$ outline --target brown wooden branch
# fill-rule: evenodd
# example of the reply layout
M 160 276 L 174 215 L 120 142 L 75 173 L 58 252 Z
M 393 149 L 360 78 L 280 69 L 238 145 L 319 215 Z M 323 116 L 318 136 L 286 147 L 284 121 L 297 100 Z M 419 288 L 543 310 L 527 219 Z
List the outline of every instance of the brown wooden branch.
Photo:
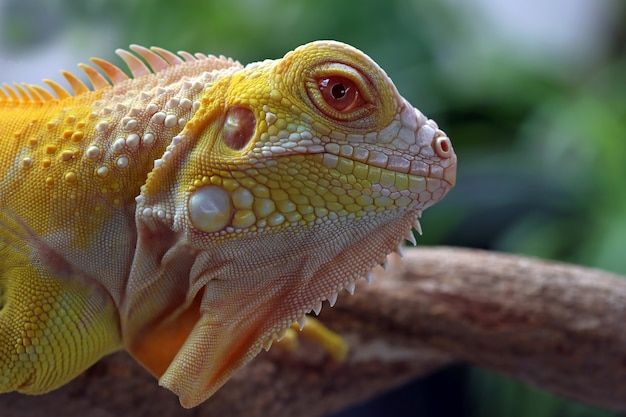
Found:
M 213 397 L 195 410 L 181 409 L 175 396 L 163 389 L 125 354 L 117 354 L 103 360 L 74 382 L 55 392 L 39 397 L 30 397 L 13 394 L 0 396 L 0 415 L 10 417 L 49 415 L 78 416 L 267 416 L 320 416 L 336 411 L 458 360 L 470 362 L 584 402 L 619 411 L 626 411 L 626 280 L 609 273 L 573 266 L 490 252 L 445 248 L 408 249 L 404 261 L 393 260 L 390 272 L 376 274 L 374 285 L 358 285 L 355 296 L 341 296 L 335 308 L 325 308 L 320 319 L 349 339 L 353 349 L 349 361 L 343 364 L 332 363 L 317 347 L 306 344 L 294 354 L 275 349 L 260 355 Z

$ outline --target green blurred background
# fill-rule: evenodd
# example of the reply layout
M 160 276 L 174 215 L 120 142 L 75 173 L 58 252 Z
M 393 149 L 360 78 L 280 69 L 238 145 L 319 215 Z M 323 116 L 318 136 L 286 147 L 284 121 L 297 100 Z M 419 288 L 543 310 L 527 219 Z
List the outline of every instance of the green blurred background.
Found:
M 626 274 L 626 8 L 620 0 L 528 0 L 523 2 L 488 0 L 465 2 L 458 0 L 315 1 L 261 0 L 202 1 L 55 1 L 0 0 L 0 81 L 36 82 L 45 77 L 60 80 L 57 69 L 74 69 L 76 63 L 95 55 L 121 63 L 112 50 L 133 43 L 227 55 L 245 62 L 278 57 L 298 45 L 316 39 L 337 39 L 358 47 L 375 59 L 390 74 L 403 96 L 440 124 L 452 139 L 459 158 L 458 185 L 441 204 L 426 212 L 422 223 L 425 233 L 419 244 L 444 244 L 500 250 L 587 265 Z M 472 367 L 458 365 L 336 416 L 522 416 L 535 417 L 615 415 L 561 398 Z

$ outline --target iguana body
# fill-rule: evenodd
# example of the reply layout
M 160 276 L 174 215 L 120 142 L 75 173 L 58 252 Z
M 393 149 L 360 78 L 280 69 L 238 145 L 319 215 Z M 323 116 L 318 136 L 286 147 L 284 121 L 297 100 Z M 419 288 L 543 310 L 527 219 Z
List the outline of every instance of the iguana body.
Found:
M 94 92 L 66 72 L 73 94 L 48 81 L 57 98 L 39 86 L 15 85 L 0 93 L 0 169 L 2 173 L 0 225 L 0 392 L 42 393 L 62 385 L 107 353 L 124 347 L 160 379 L 160 383 L 177 393 L 186 407 L 204 401 L 232 374 L 297 320 L 346 287 L 352 291 L 355 280 L 364 276 L 403 241 L 424 209 L 442 198 L 455 181 L 456 157 L 445 134 L 399 96 L 391 81 L 369 58 L 353 48 L 334 42 L 317 42 L 300 47 L 280 60 L 259 62 L 244 67 L 229 59 L 132 47 L 152 68 L 127 51 L 118 51 L 133 73 L 132 79 L 106 61 L 94 60 L 113 85 L 91 67 L 81 66 L 94 85 Z

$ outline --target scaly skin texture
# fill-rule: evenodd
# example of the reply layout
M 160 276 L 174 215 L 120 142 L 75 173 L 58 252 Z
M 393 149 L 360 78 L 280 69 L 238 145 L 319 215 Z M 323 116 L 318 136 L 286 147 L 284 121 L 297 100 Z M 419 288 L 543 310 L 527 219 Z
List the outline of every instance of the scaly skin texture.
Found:
M 132 79 L 106 61 L 94 60 L 113 85 L 91 67 L 81 66 L 94 85 L 94 92 L 66 72 L 73 94 L 48 81 L 57 98 L 37 85 L 6 85 L 0 95 L 0 169 L 2 173 L 0 223 L 0 392 L 42 393 L 62 385 L 107 353 L 124 347 L 160 379 L 160 384 L 177 393 L 184 407 L 196 406 L 219 388 L 235 372 L 293 323 L 328 299 L 333 304 L 340 289 L 353 290 L 355 280 L 366 275 L 416 227 L 422 210 L 440 200 L 455 183 L 456 157 L 447 136 L 400 96 L 391 81 L 373 61 L 357 50 L 338 42 L 316 42 L 300 47 L 279 60 L 259 62 L 244 67 L 229 59 L 131 47 L 152 69 L 127 51 L 118 51 L 133 73 Z

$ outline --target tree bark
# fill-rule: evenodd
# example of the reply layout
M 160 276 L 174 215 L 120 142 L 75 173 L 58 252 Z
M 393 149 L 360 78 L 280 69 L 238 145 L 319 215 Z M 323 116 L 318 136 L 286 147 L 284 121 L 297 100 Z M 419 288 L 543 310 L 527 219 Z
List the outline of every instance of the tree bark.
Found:
M 334 309 L 325 306 L 320 318 L 323 322 L 343 335 L 351 344 L 351 354 L 345 363 L 334 363 L 318 347 L 305 342 L 296 352 L 287 353 L 274 348 L 261 354 L 204 404 L 192 410 L 183 410 L 174 395 L 156 385 L 156 381 L 122 352 L 106 358 L 70 384 L 50 394 L 34 397 L 11 394 L 0 396 L 0 414 L 9 417 L 49 415 L 109 417 L 126 415 L 141 416 L 322 416 L 342 409 L 456 361 L 467 361 L 574 399 L 617 411 L 626 411 L 626 280 L 616 275 L 587 268 L 483 251 L 445 248 L 407 249 L 404 261 L 393 258 L 388 272 L 376 271 L 372 286 L 360 281 L 355 296 L 341 295 Z

